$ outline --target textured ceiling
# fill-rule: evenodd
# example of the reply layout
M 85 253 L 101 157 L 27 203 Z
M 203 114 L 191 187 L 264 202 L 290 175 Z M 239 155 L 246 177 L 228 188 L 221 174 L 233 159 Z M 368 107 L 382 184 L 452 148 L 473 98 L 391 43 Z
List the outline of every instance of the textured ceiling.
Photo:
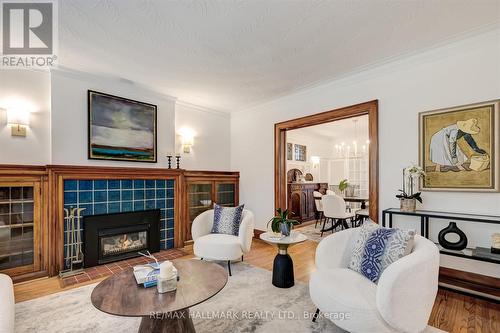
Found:
M 233 111 L 271 99 L 387 59 L 429 48 L 453 38 L 497 24 L 500 19 L 500 1 L 496 0 L 399 0 L 349 0 L 310 1 L 306 0 L 216 1 L 106 0 L 59 0 L 59 64 L 77 70 L 120 77 L 150 86 L 161 92 L 189 102 L 223 111 Z

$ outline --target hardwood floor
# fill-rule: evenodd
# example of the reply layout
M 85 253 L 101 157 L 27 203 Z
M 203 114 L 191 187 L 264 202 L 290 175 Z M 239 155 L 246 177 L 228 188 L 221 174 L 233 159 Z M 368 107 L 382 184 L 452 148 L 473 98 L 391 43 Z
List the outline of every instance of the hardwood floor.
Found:
M 464 295 L 451 291 L 440 289 L 438 293 L 430 319 L 428 324 L 448 332 L 459 333 L 465 332 L 490 333 L 500 332 L 500 304 Z M 58 277 L 40 279 L 14 285 L 16 303 L 88 284 L 84 283 L 62 288 Z M 296 280 L 307 283 L 311 272 L 314 270 L 314 255 L 318 243 L 311 241 L 306 242 L 293 246 L 288 250 L 294 261 L 294 272 Z M 272 269 L 273 261 L 276 254 L 276 248 L 259 240 L 254 240 L 251 252 L 245 256 L 245 262 L 268 270 Z M 186 252 L 192 253 L 191 247 L 185 247 Z M 189 258 L 194 256 L 191 254 L 182 258 Z M 90 282 L 95 283 L 95 280 Z

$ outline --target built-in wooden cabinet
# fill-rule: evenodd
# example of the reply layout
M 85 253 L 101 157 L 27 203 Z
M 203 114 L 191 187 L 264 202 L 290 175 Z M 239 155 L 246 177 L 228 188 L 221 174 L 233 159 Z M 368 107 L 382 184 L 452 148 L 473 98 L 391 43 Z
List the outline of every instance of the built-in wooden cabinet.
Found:
M 198 215 L 205 211 L 213 208 L 213 204 L 216 203 L 222 206 L 232 207 L 239 204 L 239 172 L 214 172 L 192 171 L 186 171 L 185 175 L 186 179 L 187 210 L 185 228 L 185 241 L 192 241 L 191 230 L 192 222 Z
M 174 197 L 173 209 L 167 209 L 167 218 L 173 222 L 173 237 L 174 247 L 183 247 L 186 241 L 191 240 L 191 225 L 194 218 L 204 211 L 213 208 L 214 202 L 227 207 L 239 205 L 239 172 L 192 171 L 181 169 L 148 168 L 52 165 L 43 166 L 0 165 L 0 272 L 10 275 L 15 282 L 45 276 L 56 276 L 64 267 L 64 193 L 65 180 L 113 179 L 130 179 L 143 180 L 174 179 L 174 188 L 168 189 Z
M 5 176 L 0 173 L 0 272 L 11 276 L 16 280 L 27 278 L 35 276 L 45 269 L 44 240 L 43 198 L 42 193 L 44 188 L 43 177 L 28 175 L 18 175 L 14 172 Z M 28 173 L 31 170 L 23 170 Z
M 327 183 L 301 183 L 297 182 L 288 184 L 288 210 L 293 213 L 292 218 L 300 222 L 308 221 L 316 218 L 316 212 L 313 191 L 319 191 L 323 194 L 325 193 L 328 185 Z

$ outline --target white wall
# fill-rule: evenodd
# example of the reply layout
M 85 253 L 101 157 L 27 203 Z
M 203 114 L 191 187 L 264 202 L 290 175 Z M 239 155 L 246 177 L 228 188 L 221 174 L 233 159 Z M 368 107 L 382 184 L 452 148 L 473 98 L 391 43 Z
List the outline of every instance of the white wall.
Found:
M 195 143 L 190 154 L 181 154 L 181 168 L 203 170 L 228 170 L 230 162 L 229 155 L 230 148 L 229 139 L 229 131 L 230 121 L 228 115 L 184 104 L 177 104 L 174 98 L 156 92 L 128 81 L 63 70 L 64 71 L 53 71 L 51 83 L 52 87 L 52 146 L 53 150 L 52 164 L 102 165 L 138 167 L 167 167 L 167 161 L 166 154 L 180 151 L 179 137 L 176 133 L 180 127 L 189 127 L 196 132 Z M 157 140 L 158 163 L 137 163 L 117 161 L 87 160 L 87 89 L 108 93 L 157 105 L 158 109 Z
M 4 109 L 14 105 L 21 104 L 20 106 L 28 108 L 31 112 L 30 119 L 30 125 L 27 129 L 27 137 L 15 137 L 11 136 L 11 128 L 7 124 L 6 110 L 0 110 L 0 163 L 7 164 L 46 164 L 50 162 L 50 76 L 48 72 L 25 70 L 0 70 L 0 109 Z
M 182 154 L 181 161 L 182 168 L 193 170 L 220 170 L 224 171 L 230 169 L 230 118 L 229 114 L 210 110 L 203 109 L 199 107 L 183 103 L 177 103 L 175 111 L 175 128 L 178 131 L 184 127 L 191 129 L 194 133 L 194 142 L 190 154 Z M 180 135 L 176 135 L 176 150 L 181 151 Z
M 141 167 L 166 167 L 166 153 L 174 151 L 175 129 L 175 100 L 167 96 L 152 91 L 128 81 L 95 76 L 82 73 L 56 70 L 52 72 L 51 85 L 51 92 L 52 110 L 51 114 L 52 134 L 51 140 L 52 144 L 52 164 L 95 165 Z M 111 161 L 89 160 L 87 156 L 87 124 L 88 120 L 87 101 L 87 93 L 89 89 L 137 100 L 157 105 L 157 145 L 158 163 L 149 163 L 118 161 Z
M 228 114 L 176 102 L 175 98 L 156 92 L 148 87 L 137 85 L 132 82 L 115 78 L 99 76 L 65 69 L 58 69 L 51 72 L 20 70 L 0 70 L 0 109 L 7 107 L 15 100 L 32 106 L 34 111 L 31 115 L 31 120 L 26 138 L 10 136 L 10 128 L 6 124 L 6 111 L 0 110 L 0 164 L 25 164 L 44 165 L 49 164 L 94 165 L 138 167 L 167 167 L 166 153 L 179 152 L 180 146 L 176 132 L 180 127 L 190 127 L 197 133 L 191 154 L 182 153 L 181 167 L 186 169 L 226 171 L 230 169 L 230 118 Z M 154 104 L 158 106 L 157 143 L 158 163 L 87 160 L 87 89 L 108 93 Z
M 399 206 L 395 196 L 400 182 L 399 176 L 401 168 L 418 161 L 418 112 L 500 98 L 500 30 L 495 30 L 402 60 L 349 76 L 339 80 L 290 95 L 234 114 L 231 120 L 231 168 L 241 172 L 241 188 L 240 201 L 255 213 L 257 229 L 265 229 L 267 220 L 273 215 L 274 172 L 273 143 L 274 123 L 375 99 L 379 100 L 380 205 L 381 209 Z M 423 209 L 500 215 L 500 193 L 425 192 Z M 468 224 L 464 229 L 469 235 L 471 245 L 489 245 L 489 238 L 495 227 L 491 225 Z M 484 274 L 500 276 L 500 265 L 474 261 L 474 266 Z M 433 222 L 431 235 L 434 239 L 440 227 Z M 396 225 L 405 226 L 402 221 Z

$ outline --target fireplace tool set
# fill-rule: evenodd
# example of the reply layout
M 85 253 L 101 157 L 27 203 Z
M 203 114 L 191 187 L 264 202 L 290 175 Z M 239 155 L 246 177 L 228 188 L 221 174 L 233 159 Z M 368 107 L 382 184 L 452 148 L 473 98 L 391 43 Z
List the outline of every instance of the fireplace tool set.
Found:
M 65 267 L 69 267 L 59 273 L 60 278 L 79 274 L 83 269 L 83 257 L 81 231 L 82 233 L 82 216 L 81 214 L 86 208 L 75 208 L 71 207 L 70 209 L 64 209 L 66 229 L 65 231 L 67 245 L 65 249 Z

